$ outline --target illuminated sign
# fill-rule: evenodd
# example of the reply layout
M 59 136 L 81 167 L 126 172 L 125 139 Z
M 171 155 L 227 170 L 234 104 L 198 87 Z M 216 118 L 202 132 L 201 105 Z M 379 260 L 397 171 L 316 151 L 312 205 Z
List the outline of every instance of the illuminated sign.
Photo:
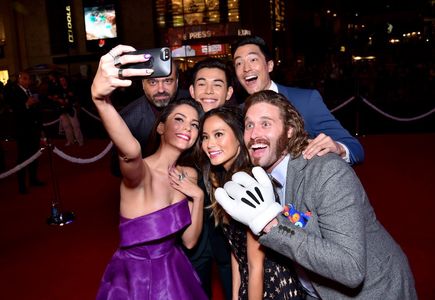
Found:
M 193 44 L 193 42 L 186 43 L 183 41 L 192 41 L 206 39 L 213 39 L 213 42 L 221 39 L 227 41 L 227 40 L 236 39 L 237 37 L 251 35 L 252 33 L 250 29 L 240 28 L 239 24 L 228 23 L 226 24 L 209 24 L 206 26 L 192 26 L 177 28 L 169 28 L 161 32 L 164 36 L 165 43 L 172 46 L 180 46 L 183 44 Z
M 196 56 L 217 55 L 221 55 L 226 53 L 226 48 L 224 44 L 214 44 L 210 45 L 184 45 L 180 47 L 173 47 L 171 48 L 172 52 L 172 57 L 192 57 Z
M 66 18 L 67 30 L 67 34 L 68 42 L 70 43 L 74 43 L 74 39 L 72 22 L 71 11 L 71 6 L 69 5 L 67 6 L 66 7 Z
M 246 36 L 251 35 L 251 31 L 246 29 L 238 29 L 238 36 Z
M 210 55 L 223 54 L 225 49 L 223 45 L 221 44 L 215 44 L 211 45 L 201 45 L 201 51 L 200 53 L 204 55 Z
M 9 75 L 8 70 L 0 70 L 0 82 L 3 82 L 4 85 L 6 85 L 9 79 Z
M 186 37 L 186 39 L 197 39 L 211 37 L 213 34 L 213 32 L 209 30 L 205 31 L 190 32 Z
M 203 31 L 196 31 L 188 33 L 185 33 L 183 36 L 184 40 L 200 39 L 204 38 L 208 38 L 214 36 L 226 35 L 225 34 L 225 33 L 218 31 L 209 30 L 205 30 Z M 237 35 L 240 36 L 244 36 L 251 35 L 251 31 L 247 29 L 238 29 L 237 31 Z

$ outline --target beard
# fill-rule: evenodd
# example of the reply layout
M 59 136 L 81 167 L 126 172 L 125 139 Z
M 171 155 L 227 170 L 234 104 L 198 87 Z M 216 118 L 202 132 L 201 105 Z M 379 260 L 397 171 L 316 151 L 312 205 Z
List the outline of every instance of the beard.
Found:
M 271 152 L 270 160 L 272 161 L 268 161 L 268 165 L 266 166 L 262 166 L 263 168 L 268 169 L 276 163 L 282 157 L 288 153 L 288 138 L 286 132 L 283 132 L 279 137 L 276 142 L 275 150 L 272 154 Z M 247 146 L 249 150 L 253 144 L 259 143 L 267 145 L 271 148 L 271 146 L 269 141 L 265 139 L 258 139 L 254 141 L 250 141 Z M 254 165 L 259 166 L 261 165 L 261 160 L 264 158 L 262 157 L 251 158 L 251 161 Z
M 171 100 L 170 94 L 166 92 L 162 92 L 164 93 L 157 93 L 153 95 L 152 95 L 151 99 L 153 104 L 157 107 L 159 108 L 166 107 L 169 103 Z M 165 98 L 161 98 L 160 97 L 162 97 L 165 96 Z M 159 97 L 159 100 L 156 98 Z
M 277 142 L 276 150 L 276 154 L 278 158 L 287 154 L 288 152 L 288 139 L 286 131 L 284 131 L 279 138 Z

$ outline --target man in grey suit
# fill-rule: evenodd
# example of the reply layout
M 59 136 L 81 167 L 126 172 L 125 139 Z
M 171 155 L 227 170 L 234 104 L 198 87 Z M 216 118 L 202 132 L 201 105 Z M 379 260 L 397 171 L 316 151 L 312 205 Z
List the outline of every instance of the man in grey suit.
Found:
M 302 154 L 308 143 L 302 117 L 283 95 L 270 91 L 261 91 L 250 96 L 245 102 L 245 143 L 248 148 L 252 162 L 258 166 L 253 169 L 254 178 L 243 172 L 234 174 L 232 180 L 216 191 L 215 198 L 233 218 L 249 226 L 254 233 L 258 235 L 261 244 L 289 258 L 293 261 L 301 283 L 309 299 L 417 299 L 413 276 L 406 257 L 402 250 L 376 218 L 374 211 L 361 184 L 352 168 L 335 154 L 331 153 L 306 160 Z M 275 202 L 274 189 L 263 167 L 277 182 L 278 197 L 282 203 Z M 282 204 L 288 206 L 282 214 Z

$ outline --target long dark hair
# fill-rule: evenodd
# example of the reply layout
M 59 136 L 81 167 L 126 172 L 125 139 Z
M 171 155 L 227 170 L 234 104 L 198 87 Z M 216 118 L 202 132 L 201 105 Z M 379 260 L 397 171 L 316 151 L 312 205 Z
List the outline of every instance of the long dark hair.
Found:
M 161 137 L 157 130 L 158 124 L 166 122 L 168 117 L 174 110 L 177 107 L 184 104 L 193 107 L 197 111 L 199 119 L 201 119 L 204 113 L 202 108 L 200 104 L 196 101 L 191 98 L 185 97 L 187 98 L 182 98 L 171 101 L 163 110 L 156 120 L 150 135 L 149 140 L 150 147 L 148 147 L 145 153 L 145 157 L 155 153 L 159 147 L 161 143 Z M 191 151 L 183 151 L 177 161 L 177 165 L 189 166 L 193 166 L 193 160 Z
M 195 148 L 195 153 L 198 158 L 198 167 L 202 172 L 204 181 L 211 198 L 211 202 L 212 214 L 214 215 L 216 224 L 221 223 L 225 215 L 225 213 L 221 206 L 214 200 L 214 190 L 218 187 L 222 187 L 227 181 L 231 180 L 231 176 L 236 172 L 241 171 L 250 171 L 251 164 L 248 151 L 245 145 L 243 136 L 244 132 L 244 124 L 242 112 L 239 108 L 223 106 L 211 110 L 204 114 L 203 119 L 202 117 L 199 133 L 200 135 Z M 209 159 L 202 149 L 202 134 L 205 121 L 212 116 L 216 116 L 225 122 L 230 127 L 234 134 L 240 145 L 240 152 L 232 165 L 227 172 L 222 165 L 212 166 Z

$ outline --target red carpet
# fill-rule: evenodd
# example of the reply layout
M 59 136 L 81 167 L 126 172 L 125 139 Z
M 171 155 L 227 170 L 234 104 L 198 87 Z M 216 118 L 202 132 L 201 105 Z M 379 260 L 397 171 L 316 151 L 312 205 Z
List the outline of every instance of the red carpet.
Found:
M 63 211 L 74 211 L 77 219 L 71 224 L 61 227 L 47 225 L 46 220 L 50 215 L 50 205 L 54 195 L 50 178 L 48 156 L 45 152 L 40 159 L 40 178 L 48 184 L 44 187 L 31 189 L 29 195 L 19 195 L 15 174 L 0 181 L 0 299 L 36 299 L 51 300 L 94 299 L 103 272 L 107 263 L 117 246 L 118 232 L 118 180 L 109 174 L 109 156 L 94 163 L 86 164 L 72 163 L 53 155 L 54 167 L 60 190 L 60 200 Z M 380 220 L 399 243 L 407 254 L 413 270 L 420 299 L 435 299 L 435 290 L 430 272 L 435 269 L 435 233 L 435 216 L 431 216 L 435 209 L 435 133 L 414 135 L 393 135 L 371 136 L 360 138 L 366 151 L 366 163 L 355 168 L 363 183 Z M 108 140 L 88 140 L 84 147 L 62 148 L 63 140 L 53 142 L 62 150 L 74 157 L 89 158 L 99 154 L 108 144 Z M 8 169 L 15 166 L 15 145 L 11 142 L 1 142 L 6 151 Z M 215 300 L 223 298 L 217 281 L 214 287 Z

